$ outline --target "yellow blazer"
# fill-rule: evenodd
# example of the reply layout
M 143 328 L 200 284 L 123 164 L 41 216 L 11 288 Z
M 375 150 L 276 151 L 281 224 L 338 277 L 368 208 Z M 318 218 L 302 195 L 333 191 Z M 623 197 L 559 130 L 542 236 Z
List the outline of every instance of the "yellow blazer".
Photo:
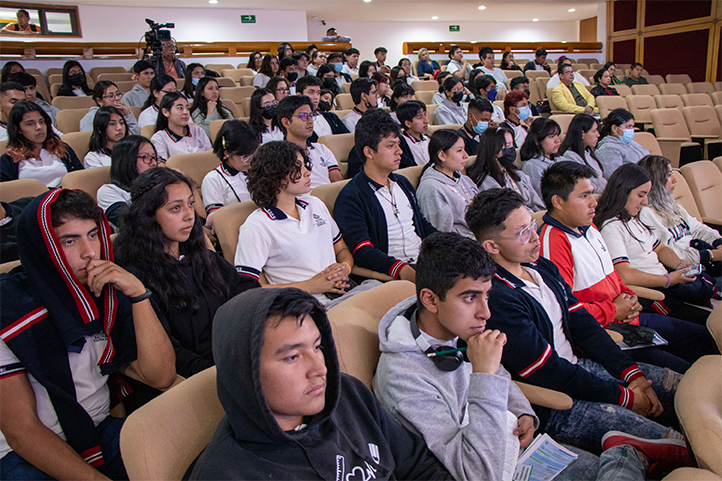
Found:
M 557 109 L 568 112 L 580 113 L 584 113 L 584 107 L 581 107 L 576 104 L 573 94 L 567 86 L 560 82 L 552 91 L 552 100 Z M 588 105 L 592 107 L 595 112 L 599 112 L 596 106 L 594 97 L 581 82 L 574 81 L 573 84 L 585 99 Z

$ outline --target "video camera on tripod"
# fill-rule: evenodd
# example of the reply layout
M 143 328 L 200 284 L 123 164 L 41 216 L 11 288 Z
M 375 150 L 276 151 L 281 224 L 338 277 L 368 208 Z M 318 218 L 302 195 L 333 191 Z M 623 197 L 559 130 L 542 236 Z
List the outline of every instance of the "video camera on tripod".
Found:
M 150 61 L 157 67 L 156 63 L 161 61 L 162 57 L 162 42 L 164 41 L 171 40 L 171 34 L 170 30 L 162 30 L 165 28 L 174 28 L 175 24 L 173 23 L 159 24 L 150 19 L 145 18 L 145 22 L 149 25 L 150 30 L 145 33 L 145 38 L 146 46 L 143 59 L 148 59 L 150 50 Z

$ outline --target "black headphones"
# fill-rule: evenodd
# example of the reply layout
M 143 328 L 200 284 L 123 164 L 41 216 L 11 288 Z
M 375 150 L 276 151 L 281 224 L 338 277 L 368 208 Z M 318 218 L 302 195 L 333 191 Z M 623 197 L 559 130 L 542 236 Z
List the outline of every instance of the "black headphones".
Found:
M 412 334 L 418 346 L 426 355 L 431 354 L 466 346 L 465 341 L 459 339 L 456 346 L 442 346 L 436 349 L 431 346 L 422 335 L 417 323 L 416 315 L 417 313 L 416 306 L 413 306 L 413 311 L 409 319 Z M 439 354 L 429 358 L 433 361 L 437 368 L 443 371 L 448 372 L 454 371 L 460 367 L 467 358 L 462 352 L 452 352 L 454 353 Z

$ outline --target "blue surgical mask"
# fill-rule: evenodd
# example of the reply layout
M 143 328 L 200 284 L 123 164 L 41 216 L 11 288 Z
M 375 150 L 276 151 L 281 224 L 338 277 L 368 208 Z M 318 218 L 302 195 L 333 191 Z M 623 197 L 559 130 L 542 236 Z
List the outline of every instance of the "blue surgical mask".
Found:
M 487 92 L 487 99 L 490 101 L 494 101 L 496 98 L 497 94 L 497 90 L 496 89 L 492 89 Z
M 519 120 L 523 121 L 527 119 L 531 116 L 531 110 L 529 106 L 527 106 L 519 108 L 519 112 L 517 116 L 518 116 Z
M 473 130 L 476 134 L 481 135 L 488 127 L 489 122 L 487 121 L 478 121 L 474 127 L 473 126 Z
M 200 79 L 198 78 L 192 78 L 191 81 L 194 86 L 197 86 L 199 82 Z
M 341 62 L 337 62 L 333 64 L 336 72 L 341 73 L 343 69 L 343 65 Z
M 623 134 L 620 138 L 620 139 L 623 143 L 628 144 L 633 140 L 634 136 L 634 129 L 624 129 Z

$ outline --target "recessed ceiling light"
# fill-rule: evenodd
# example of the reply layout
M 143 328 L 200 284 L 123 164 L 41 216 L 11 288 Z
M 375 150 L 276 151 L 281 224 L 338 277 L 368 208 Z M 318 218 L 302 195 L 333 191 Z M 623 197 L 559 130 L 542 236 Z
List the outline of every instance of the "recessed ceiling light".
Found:
M 437 16 L 432 16 L 431 19 L 434 20 L 438 20 L 439 17 Z
M 366 3 L 371 3 L 372 0 L 363 0 L 365 4 Z
M 213 4 L 217 4 L 218 2 L 218 0 L 209 0 L 208 3 Z
M 480 10 L 485 10 L 487 7 L 483 5 L 482 5 L 477 8 Z
M 570 13 L 575 12 L 576 10 L 575 8 L 571 8 L 567 11 Z
M 534 22 L 538 22 L 539 20 L 539 18 L 535 18 L 531 20 Z

